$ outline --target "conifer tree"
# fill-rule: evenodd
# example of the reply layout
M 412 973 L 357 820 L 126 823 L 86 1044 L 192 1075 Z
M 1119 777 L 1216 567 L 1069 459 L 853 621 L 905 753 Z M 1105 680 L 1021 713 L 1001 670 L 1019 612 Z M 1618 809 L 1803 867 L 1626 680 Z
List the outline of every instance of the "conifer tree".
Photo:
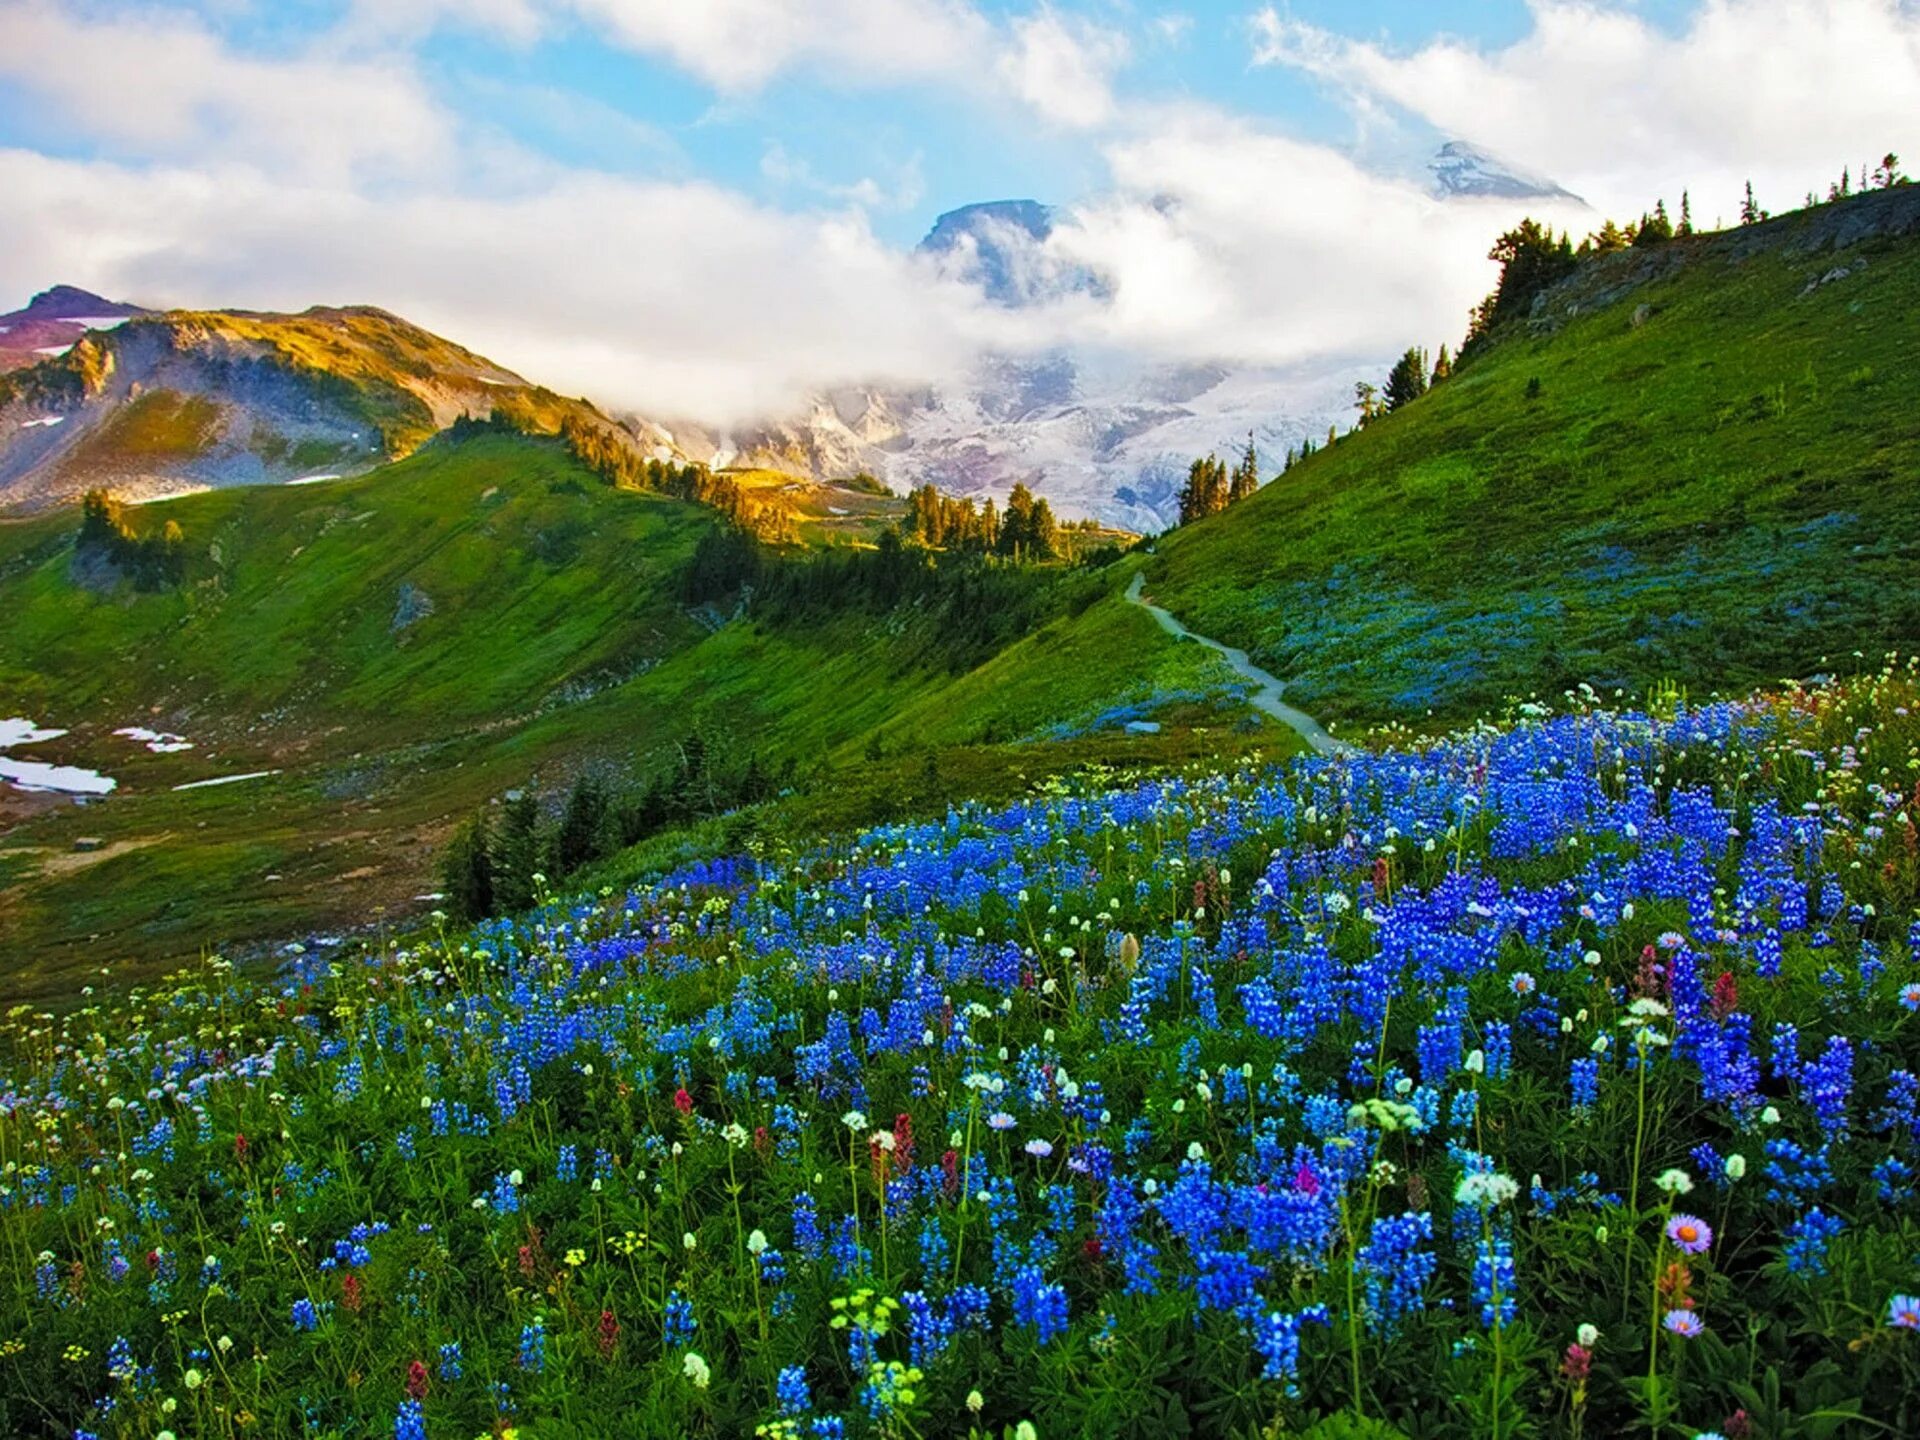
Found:
M 1058 525 L 1049 503 L 1043 496 L 1036 499 L 1029 514 L 1028 529 L 1028 558 L 1035 561 L 1051 559 L 1057 557 L 1059 544 Z
M 492 877 L 495 903 L 501 914 L 517 914 L 531 908 L 536 898 L 533 877 L 541 865 L 538 829 L 538 800 L 530 785 L 510 798 L 505 805 L 501 828 L 492 848 Z
M 1752 182 L 1748 180 L 1746 184 L 1740 212 L 1740 222 L 1742 226 L 1749 226 L 1758 223 L 1767 218 L 1766 212 L 1759 207 L 1755 198 Z
M 1384 409 L 1389 412 L 1396 410 L 1425 393 L 1429 382 L 1427 354 L 1423 347 L 1409 348 L 1390 370 L 1384 389 Z
M 1252 433 L 1249 432 L 1247 445 L 1240 462 L 1232 472 L 1227 499 L 1229 504 L 1236 503 L 1253 495 L 1259 487 L 1258 457 Z
M 1687 191 L 1683 190 L 1680 218 L 1675 232 L 1679 237 L 1691 236 L 1694 232 L 1690 206 L 1690 197 Z
M 606 854 L 607 797 L 597 779 L 584 774 L 575 784 L 569 795 L 555 841 L 555 868 L 561 876 L 569 875 Z
M 444 855 L 442 868 L 443 888 L 450 913 L 464 921 L 478 921 L 494 912 L 494 893 L 485 812 L 478 812 L 457 828 Z
M 1438 349 L 1430 379 L 1430 386 L 1436 386 L 1451 377 L 1452 364 L 1447 345 L 1443 342 Z

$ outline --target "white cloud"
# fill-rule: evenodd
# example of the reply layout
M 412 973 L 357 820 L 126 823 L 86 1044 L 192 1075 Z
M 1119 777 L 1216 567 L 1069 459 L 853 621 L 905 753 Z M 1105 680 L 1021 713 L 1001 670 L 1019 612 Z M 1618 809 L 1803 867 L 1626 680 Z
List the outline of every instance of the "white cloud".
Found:
M 1289 139 L 1206 106 L 1159 109 L 1104 151 L 1115 184 L 1110 196 L 1069 209 L 1049 242 L 1064 258 L 1093 268 L 1113 280 L 1113 301 L 1092 323 L 1089 331 L 1109 347 L 1158 360 L 1221 360 L 1277 365 L 1392 355 L 1410 344 L 1454 341 L 1464 329 L 1467 309 L 1488 287 L 1493 273 L 1485 255 L 1492 236 L 1538 203 L 1438 201 L 1416 182 L 1374 175 L 1332 149 Z
M 380 304 L 563 392 L 584 394 L 647 414 L 729 420 L 782 411 L 822 384 L 892 377 L 905 381 L 953 374 L 985 341 L 992 318 L 969 291 L 940 283 L 874 237 L 857 215 L 790 215 L 764 209 L 717 187 L 575 174 L 535 190 L 485 197 L 430 193 L 372 198 L 341 189 L 289 184 L 245 168 L 132 167 L 69 160 L 0 150 L 0 192 L 37 222 L 0 231 L 0 284 L 21 292 L 60 279 L 155 304 L 295 310 L 317 302 Z
M 1046 119 L 1071 128 L 1092 128 L 1113 119 L 1116 108 L 1111 86 L 1112 76 L 1128 59 L 1129 47 L 1124 35 L 1045 7 L 1012 23 L 1012 43 L 1002 52 L 997 71 L 1012 92 Z
M 57 108 L 66 126 L 122 157 L 182 161 L 208 155 L 338 180 L 413 175 L 445 167 L 453 153 L 453 129 L 409 65 L 397 61 L 254 57 L 236 52 L 191 19 L 154 10 L 96 22 L 82 19 L 45 0 L 0 0 L 0 74 Z
M 756 91 L 783 70 L 802 64 L 845 85 L 867 85 L 963 71 L 986 42 L 989 26 L 969 5 L 947 0 L 763 0 L 561 0 L 627 49 L 662 55 L 726 95 Z
M 921 170 L 922 156 L 917 152 L 897 168 L 886 180 L 867 175 L 849 183 L 836 183 L 821 178 L 805 158 L 793 155 L 776 142 L 763 153 L 760 169 L 763 175 L 777 183 L 871 210 L 904 210 L 918 204 L 924 193 L 924 180 Z
M 1897 0 L 1706 0 L 1675 34 L 1647 22 L 1629 6 L 1581 0 L 1531 0 L 1532 28 L 1512 44 L 1493 49 L 1446 37 L 1402 54 L 1372 42 L 1349 39 L 1267 9 L 1255 19 L 1256 59 L 1309 72 L 1366 101 L 1379 100 L 1419 116 L 1442 130 L 1544 171 L 1614 214 L 1636 215 L 1661 194 L 1671 203 L 1689 185 L 1702 218 L 1732 214 L 1744 180 L 1752 177 L 1764 202 L 1785 209 L 1849 165 L 1920 141 L 1920 8 Z

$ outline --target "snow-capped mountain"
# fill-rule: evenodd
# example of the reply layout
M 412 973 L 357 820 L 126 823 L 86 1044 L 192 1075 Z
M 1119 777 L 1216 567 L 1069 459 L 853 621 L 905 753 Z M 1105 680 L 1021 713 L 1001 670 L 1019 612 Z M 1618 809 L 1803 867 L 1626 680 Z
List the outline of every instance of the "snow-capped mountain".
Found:
M 1084 267 L 1061 260 L 1044 246 L 1053 229 L 1053 208 L 1032 200 L 1008 200 L 974 204 L 941 214 L 916 250 L 953 277 L 978 285 L 990 301 L 1013 309 L 1080 294 L 1109 299 L 1112 290 L 1105 278 Z
M 1211 451 L 1236 457 L 1251 433 L 1268 474 L 1277 471 L 1286 449 L 1350 420 L 1354 380 L 1379 380 L 1387 361 L 1293 369 L 1248 368 L 1223 364 L 1148 367 L 1063 348 L 1036 355 L 987 355 L 957 384 L 916 389 L 850 387 L 820 394 L 802 415 L 725 431 L 684 423 L 665 427 L 679 452 L 717 464 L 757 464 L 829 478 L 866 470 L 900 491 L 930 482 L 953 495 L 1003 498 L 1017 481 L 1036 489 L 1067 518 L 1090 517 L 1141 531 L 1157 531 L 1177 519 L 1177 496 L 1192 458 Z M 1015 309 L 1112 295 L 1108 279 L 1049 250 L 1053 210 L 1030 199 L 970 205 L 940 216 L 916 252 L 945 275 L 977 286 L 994 303 Z
M 1434 193 L 1441 198 L 1467 197 L 1528 198 L 1580 200 L 1552 179 L 1508 162 L 1477 146 L 1464 141 L 1452 140 L 1443 143 L 1426 162 Z

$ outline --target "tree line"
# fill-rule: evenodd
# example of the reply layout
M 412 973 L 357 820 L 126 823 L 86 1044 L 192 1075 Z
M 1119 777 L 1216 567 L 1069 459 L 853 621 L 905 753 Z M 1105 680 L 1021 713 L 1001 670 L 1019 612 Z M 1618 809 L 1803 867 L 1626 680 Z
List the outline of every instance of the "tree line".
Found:
M 660 754 L 644 774 L 626 780 L 591 770 L 580 775 L 551 814 L 533 784 L 511 793 L 499 807 L 484 807 L 458 825 L 441 856 L 442 888 L 449 913 L 464 921 L 521 913 L 539 902 L 542 883 L 566 881 L 594 863 L 666 829 L 770 800 L 796 783 L 793 762 L 773 768 L 751 749 L 742 752 L 724 732 L 695 729 Z
M 545 428 L 532 411 L 496 405 L 485 419 L 461 415 L 444 433 L 449 443 L 458 443 L 478 435 L 494 433 L 559 439 L 573 459 L 613 488 L 650 491 L 706 506 L 720 512 L 729 522 L 774 543 L 794 540 L 790 518 L 782 507 L 756 502 L 732 477 L 714 472 L 702 462 L 677 462 L 643 455 L 631 438 L 612 423 L 596 424 L 575 414 L 563 418 L 557 430 Z
M 1500 329 L 1530 313 L 1537 297 L 1568 276 L 1587 258 L 1629 249 L 1654 247 L 1697 234 L 1689 191 L 1682 190 L 1677 220 L 1671 216 L 1662 197 L 1636 220 L 1623 225 L 1610 218 L 1576 245 L 1567 230 L 1556 231 L 1529 217 L 1497 238 L 1487 256 L 1501 267 L 1494 287 L 1470 312 L 1467 334 L 1455 359 L 1443 342 L 1430 364 L 1425 347 L 1410 346 L 1392 366 L 1383 384 L 1360 380 L 1353 389 L 1358 430 L 1420 398 L 1452 375 L 1456 365 L 1468 363 Z M 1180 496 L 1180 524 L 1221 511 L 1259 485 L 1255 474 L 1249 484 L 1238 467 L 1230 476 L 1216 456 L 1195 460 Z M 1889 189 L 1911 183 L 1900 167 L 1899 155 L 1889 152 L 1876 166 L 1860 165 L 1858 191 Z M 1741 225 L 1754 225 L 1772 217 L 1758 202 L 1751 180 L 1745 186 L 1738 217 Z M 1827 202 L 1836 202 L 1857 193 L 1852 171 L 1844 167 L 1839 178 L 1828 187 Z M 1287 450 L 1282 470 L 1288 470 L 1322 448 L 1310 438 Z M 1528 398 L 1539 395 L 1538 379 L 1529 383 Z M 1325 445 L 1337 443 L 1337 428 L 1330 428 Z M 1810 209 L 1821 202 L 1809 191 L 1805 202 Z M 1243 467 L 1254 464 L 1251 441 Z
M 176 520 L 168 519 L 155 533 L 141 534 L 128 521 L 126 507 L 104 489 L 90 489 L 83 497 L 81 522 L 76 545 L 78 555 L 101 558 L 133 582 L 136 589 L 150 591 L 181 583 L 185 568 L 185 535 Z
M 1251 496 L 1260 486 L 1258 455 L 1250 433 L 1247 446 L 1239 462 L 1230 472 L 1223 461 L 1213 454 L 1193 461 L 1189 468 L 1188 477 L 1178 497 L 1179 523 L 1183 525 L 1223 511 L 1231 505 Z

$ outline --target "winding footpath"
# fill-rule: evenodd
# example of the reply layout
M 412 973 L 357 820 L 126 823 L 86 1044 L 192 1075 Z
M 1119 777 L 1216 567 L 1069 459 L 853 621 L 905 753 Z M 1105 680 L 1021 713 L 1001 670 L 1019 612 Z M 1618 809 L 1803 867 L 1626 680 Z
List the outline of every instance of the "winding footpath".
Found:
M 1234 672 L 1256 686 L 1248 702 L 1257 710 L 1268 715 L 1299 734 L 1312 750 L 1322 755 L 1351 756 L 1361 753 L 1356 746 L 1334 738 L 1312 717 L 1283 701 L 1286 682 L 1252 663 L 1246 652 L 1190 630 L 1168 611 L 1144 597 L 1145 573 L 1137 570 L 1126 592 L 1126 599 L 1148 610 L 1164 630 L 1178 639 L 1190 639 L 1220 655 Z

